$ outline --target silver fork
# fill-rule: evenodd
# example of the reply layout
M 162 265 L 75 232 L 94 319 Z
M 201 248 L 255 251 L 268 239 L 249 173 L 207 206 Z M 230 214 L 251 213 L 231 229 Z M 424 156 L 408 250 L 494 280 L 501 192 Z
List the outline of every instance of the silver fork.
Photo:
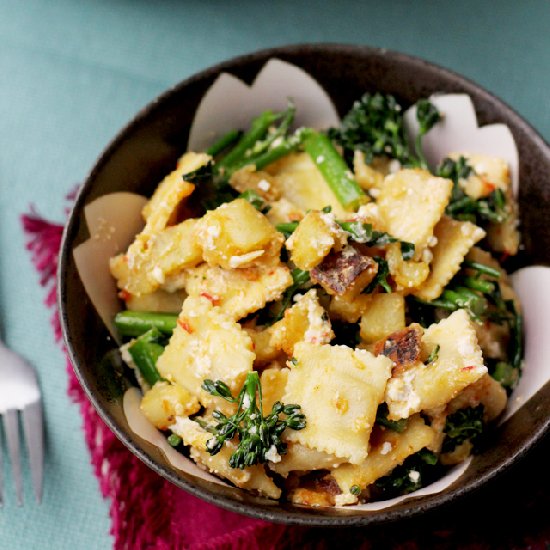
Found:
M 21 465 L 21 450 L 19 430 L 19 411 L 21 413 L 25 437 L 27 444 L 32 479 L 36 500 L 40 503 L 42 496 L 43 470 L 43 424 L 41 395 L 35 370 L 20 356 L 7 348 L 0 341 L 0 415 L 3 421 L 3 427 L 11 464 L 18 506 L 23 506 L 23 489 Z M 2 447 L 0 441 L 0 508 L 3 504 L 2 453 Z

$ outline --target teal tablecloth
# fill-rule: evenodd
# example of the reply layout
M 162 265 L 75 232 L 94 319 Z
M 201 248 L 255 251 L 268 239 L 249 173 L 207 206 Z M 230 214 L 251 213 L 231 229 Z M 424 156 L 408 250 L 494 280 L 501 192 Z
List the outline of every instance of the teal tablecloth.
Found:
M 48 313 L 42 305 L 43 294 L 26 252 L 18 217 L 32 202 L 45 215 L 63 219 L 63 195 L 85 176 L 103 146 L 136 111 L 163 90 L 196 71 L 221 60 L 259 48 L 294 42 L 319 41 L 358 43 L 390 48 L 424 57 L 469 76 L 508 102 L 550 140 L 550 2 L 541 0 L 482 2 L 471 0 L 461 2 L 361 1 L 315 1 L 257 2 L 206 0 L 169 1 L 121 0 L 0 0 L 0 325 L 3 338 L 37 367 L 44 393 L 47 428 L 45 491 L 41 507 L 31 499 L 30 478 L 24 479 L 28 502 L 23 509 L 15 508 L 11 483 L 7 483 L 8 502 L 0 512 L 0 549 L 39 548 L 106 548 L 110 547 L 108 503 L 102 501 L 89 464 L 77 408 L 67 399 L 64 360 L 51 335 Z

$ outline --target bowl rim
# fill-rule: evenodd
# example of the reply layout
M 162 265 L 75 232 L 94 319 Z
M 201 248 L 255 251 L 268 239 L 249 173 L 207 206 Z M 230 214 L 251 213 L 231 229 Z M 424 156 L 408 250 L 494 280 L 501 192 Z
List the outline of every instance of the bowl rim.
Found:
M 161 104 L 192 83 L 232 69 L 236 65 L 296 53 L 302 49 L 320 53 L 328 51 L 347 54 L 362 54 L 388 58 L 415 67 L 426 69 L 456 83 L 468 94 L 474 92 L 488 102 L 496 103 L 514 123 L 543 149 L 550 146 L 530 124 L 505 102 L 473 81 L 445 67 L 415 56 L 384 48 L 361 45 L 326 42 L 312 43 L 296 43 L 262 49 L 229 58 L 197 72 L 170 87 L 143 106 L 116 134 L 98 156 L 77 194 L 62 235 L 56 284 L 57 302 L 64 343 L 74 372 L 87 397 L 102 420 L 123 444 L 152 470 L 178 487 L 205 501 L 231 511 L 262 520 L 291 525 L 334 527 L 376 525 L 412 518 L 450 503 L 466 495 L 470 495 L 507 470 L 540 442 L 545 434 L 550 432 L 550 415 L 522 447 L 472 481 L 452 488 L 446 492 L 416 497 L 412 494 L 403 504 L 417 504 L 406 509 L 393 507 L 363 514 L 349 515 L 324 515 L 318 510 L 335 510 L 293 506 L 292 510 L 279 507 L 260 507 L 222 495 L 218 495 L 177 475 L 165 466 L 156 462 L 147 452 L 134 443 L 110 413 L 102 407 L 81 371 L 81 364 L 73 346 L 68 324 L 67 305 L 67 295 L 64 282 L 72 254 L 69 243 L 77 222 L 77 212 L 81 211 L 95 177 L 116 151 L 120 143 Z

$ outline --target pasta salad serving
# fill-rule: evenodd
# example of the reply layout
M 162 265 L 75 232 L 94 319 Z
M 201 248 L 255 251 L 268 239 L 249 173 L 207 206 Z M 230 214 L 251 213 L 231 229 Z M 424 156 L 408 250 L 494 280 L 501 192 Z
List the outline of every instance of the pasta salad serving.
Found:
M 450 151 L 439 166 L 429 168 L 422 151 L 422 139 L 443 117 L 428 99 L 416 103 L 417 136 L 408 139 L 401 105 L 391 95 L 367 94 L 356 102 L 337 128 L 321 131 L 311 128 L 293 129 L 295 109 L 291 102 L 284 112 L 260 112 L 247 129 L 231 131 L 202 152 L 185 152 L 143 208 L 144 227 L 125 252 L 110 259 L 110 269 L 126 307 L 114 320 L 123 342 L 119 352 L 142 390 L 141 411 L 174 448 L 223 480 L 267 497 L 309 506 L 351 505 L 408 494 L 435 481 L 480 448 L 485 433 L 506 409 L 508 397 L 521 375 L 523 347 L 521 308 L 502 263 L 519 252 L 518 210 L 506 161 L 468 151 Z

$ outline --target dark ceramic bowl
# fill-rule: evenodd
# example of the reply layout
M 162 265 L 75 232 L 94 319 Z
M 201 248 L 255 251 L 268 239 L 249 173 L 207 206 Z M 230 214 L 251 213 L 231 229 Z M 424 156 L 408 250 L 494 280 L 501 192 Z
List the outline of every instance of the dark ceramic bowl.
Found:
M 345 526 L 377 524 L 427 512 L 475 490 L 517 461 L 548 431 L 550 423 L 550 383 L 546 386 L 498 429 L 486 450 L 475 458 L 466 473 L 453 485 L 441 493 L 409 499 L 391 508 L 373 512 L 360 511 L 350 507 L 343 509 L 310 509 L 272 501 L 252 495 L 241 489 L 224 487 L 186 474 L 172 467 L 157 448 L 145 442 L 130 431 L 123 413 L 120 399 L 113 398 L 114 377 L 111 372 L 97 370 L 102 358 L 113 345 L 107 337 L 107 332 L 86 295 L 76 270 L 72 255 L 73 248 L 88 238 L 83 212 L 84 205 L 105 194 L 121 191 L 129 191 L 150 196 L 155 186 L 170 169 L 186 147 L 189 129 L 196 109 L 204 93 L 222 71 L 229 72 L 250 83 L 267 60 L 273 57 L 288 61 L 305 69 L 325 88 L 341 114 L 347 111 L 353 101 L 365 92 L 378 90 L 391 93 L 407 104 L 438 91 L 468 93 L 473 100 L 480 124 L 503 122 L 509 126 L 519 147 L 521 185 L 519 198 L 525 251 L 524 264 L 550 264 L 550 232 L 546 221 L 550 218 L 550 149 L 537 132 L 501 101 L 471 82 L 449 71 L 415 58 L 385 50 L 351 46 L 318 44 L 314 45 L 297 45 L 266 50 L 236 58 L 206 70 L 182 82 L 147 106 L 108 146 L 89 175 L 77 198 L 64 234 L 59 273 L 59 302 L 64 336 L 75 371 L 90 400 L 109 427 L 127 447 L 151 468 L 179 487 L 205 500 L 234 511 L 273 521 L 295 524 Z

